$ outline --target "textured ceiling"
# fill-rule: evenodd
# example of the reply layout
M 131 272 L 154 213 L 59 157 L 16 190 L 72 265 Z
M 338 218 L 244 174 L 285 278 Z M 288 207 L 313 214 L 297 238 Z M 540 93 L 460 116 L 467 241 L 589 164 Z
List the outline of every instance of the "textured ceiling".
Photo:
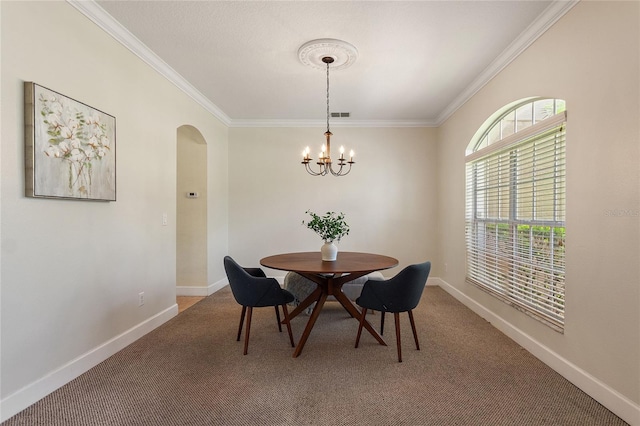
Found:
M 97 1 L 97 9 L 123 26 L 128 32 L 125 38 L 137 39 L 220 111 L 228 123 L 285 122 L 311 120 L 323 121 L 326 113 L 325 72 L 300 64 L 297 53 L 299 46 L 313 39 L 334 38 L 349 42 L 358 49 L 359 57 L 351 67 L 331 73 L 331 111 L 351 112 L 351 121 L 360 123 L 433 124 L 440 122 L 506 63 L 544 30 L 549 20 L 558 18 L 559 2 L 543 1 L 242 1 Z

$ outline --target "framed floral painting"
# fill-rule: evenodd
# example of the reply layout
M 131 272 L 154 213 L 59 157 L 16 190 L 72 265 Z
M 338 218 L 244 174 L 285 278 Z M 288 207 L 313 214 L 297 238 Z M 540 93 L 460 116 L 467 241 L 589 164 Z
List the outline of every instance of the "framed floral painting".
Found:
M 26 196 L 31 197 L 109 201 L 116 201 L 116 122 L 115 117 L 49 89 L 31 82 L 25 82 L 25 184 Z

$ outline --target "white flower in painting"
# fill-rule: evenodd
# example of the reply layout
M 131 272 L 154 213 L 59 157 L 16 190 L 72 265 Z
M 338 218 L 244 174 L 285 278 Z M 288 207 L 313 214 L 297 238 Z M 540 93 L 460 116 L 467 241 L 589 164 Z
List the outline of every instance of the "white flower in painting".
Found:
M 94 135 L 93 135 L 89 138 L 88 143 L 93 149 L 98 148 L 99 144 L 97 137 Z
M 107 153 L 105 148 L 103 147 L 99 147 L 97 150 L 97 154 L 99 158 L 100 158 L 104 157 Z
M 87 160 L 91 160 L 95 155 L 95 151 L 91 149 L 85 149 L 84 152 L 85 156 Z
M 67 142 L 64 141 L 59 144 L 58 143 L 58 148 L 61 152 L 61 153 L 65 155 L 69 153 L 70 152 L 70 148 Z
M 101 139 L 101 142 L 102 146 L 108 149 L 110 149 L 110 140 L 105 136 L 104 135 Z
M 70 139 L 72 138 L 74 134 L 73 130 L 69 127 L 65 126 L 61 126 L 63 127 L 60 127 L 60 135 L 65 139 Z

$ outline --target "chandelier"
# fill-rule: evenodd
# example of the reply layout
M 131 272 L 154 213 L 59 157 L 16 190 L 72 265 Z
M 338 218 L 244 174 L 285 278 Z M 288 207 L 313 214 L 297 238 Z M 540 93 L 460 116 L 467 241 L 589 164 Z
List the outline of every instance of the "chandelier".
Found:
M 330 87 L 329 68 L 338 58 L 338 63 L 333 69 L 344 68 L 352 63 L 357 56 L 357 50 L 351 45 L 339 40 L 323 39 L 309 42 L 302 46 L 299 51 L 299 57 L 303 63 L 319 68 L 319 61 L 326 66 L 326 79 L 327 83 L 326 96 L 327 103 L 326 120 L 327 129 L 324 134 L 326 139 L 315 163 L 317 167 L 313 167 L 309 146 L 302 153 L 303 157 L 302 162 L 307 172 L 314 176 L 324 176 L 330 173 L 334 176 L 345 176 L 350 172 L 353 164 L 354 152 L 350 150 L 349 161 L 344 156 L 344 147 L 340 146 L 340 156 L 337 160 L 337 166 L 331 159 L 331 139 L 332 134 L 330 130 Z

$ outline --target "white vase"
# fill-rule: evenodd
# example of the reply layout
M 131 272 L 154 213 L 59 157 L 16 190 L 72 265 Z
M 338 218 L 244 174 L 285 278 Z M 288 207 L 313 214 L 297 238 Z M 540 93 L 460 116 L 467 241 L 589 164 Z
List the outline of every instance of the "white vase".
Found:
M 331 240 L 330 242 L 326 242 L 322 245 L 321 249 L 322 259 L 324 261 L 335 261 L 337 258 L 338 249 L 336 245 Z

